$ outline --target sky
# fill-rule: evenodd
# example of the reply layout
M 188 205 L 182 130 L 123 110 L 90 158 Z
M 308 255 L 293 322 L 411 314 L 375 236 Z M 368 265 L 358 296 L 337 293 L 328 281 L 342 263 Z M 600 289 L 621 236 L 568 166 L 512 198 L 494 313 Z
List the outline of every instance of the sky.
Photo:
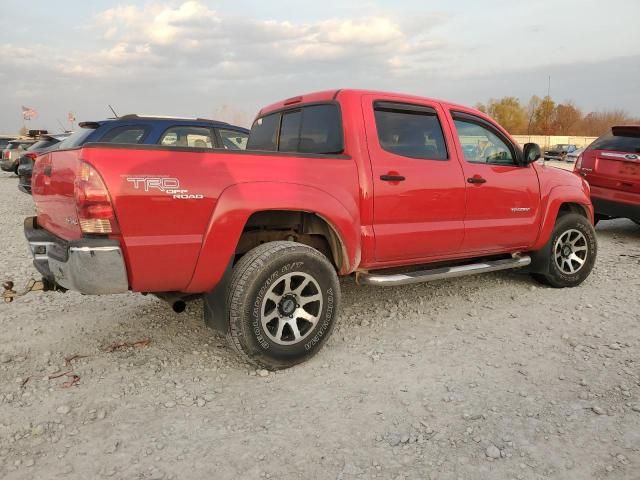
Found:
M 1 0 L 0 14 L 4 20 L 0 34 L 0 133 L 13 133 L 22 126 L 21 105 L 33 108 L 40 114 L 26 126 L 57 131 L 69 127 L 68 112 L 73 112 L 78 121 L 103 119 L 112 115 L 107 105 L 112 105 L 118 114 L 137 113 L 214 118 L 248 126 L 261 106 L 302 93 L 335 88 L 363 88 L 408 93 L 471 105 L 492 97 L 515 96 L 526 102 L 532 94 L 545 96 L 551 76 L 551 95 L 558 101 L 572 100 L 585 111 L 619 108 L 640 117 L 640 0 L 448 0 L 341 1 L 261 0 L 166 0 L 150 1 L 62 0 Z

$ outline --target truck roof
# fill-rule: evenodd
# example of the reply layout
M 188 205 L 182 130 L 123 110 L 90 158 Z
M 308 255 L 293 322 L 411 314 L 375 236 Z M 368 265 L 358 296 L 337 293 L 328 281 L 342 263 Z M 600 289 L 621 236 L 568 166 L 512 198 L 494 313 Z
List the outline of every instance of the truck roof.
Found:
M 286 108 L 296 104 L 301 104 L 329 102 L 337 99 L 338 97 L 372 95 L 396 96 L 400 99 L 406 100 L 427 101 L 440 103 L 448 107 L 459 108 L 468 111 L 474 111 L 485 118 L 485 114 L 473 108 L 442 100 L 414 95 L 409 95 L 401 93 L 372 90 L 352 89 L 333 89 L 300 95 L 276 102 L 263 108 L 259 111 L 258 116 L 262 116 L 268 113 Z

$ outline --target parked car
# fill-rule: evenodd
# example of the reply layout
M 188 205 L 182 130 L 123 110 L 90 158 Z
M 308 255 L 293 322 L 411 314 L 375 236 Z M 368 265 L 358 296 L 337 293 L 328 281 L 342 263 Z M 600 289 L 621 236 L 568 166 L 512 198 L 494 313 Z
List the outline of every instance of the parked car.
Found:
M 594 207 L 597 221 L 604 219 L 619 218 L 629 218 L 640 224 L 640 125 L 638 126 L 614 126 L 609 133 L 600 137 L 588 146 L 575 164 L 574 171 L 583 176 L 591 186 L 591 197 Z
M 246 146 L 249 130 L 241 127 L 218 121 L 199 118 L 195 119 L 145 115 L 130 114 L 117 118 L 94 122 L 83 122 L 79 124 L 80 129 L 63 142 L 59 149 L 74 148 L 89 143 L 97 142 L 104 143 L 157 145 L 184 148 L 192 147 L 201 148 L 221 148 L 233 150 L 239 150 Z
M 96 142 L 130 144 L 160 144 L 165 146 L 182 147 L 221 148 L 234 150 L 246 148 L 249 130 L 222 122 L 203 119 L 190 119 L 169 117 L 141 116 L 132 114 L 122 117 L 96 122 L 83 122 L 79 124 L 80 130 L 62 141 L 56 148 L 60 149 L 75 148 L 89 142 Z M 30 193 L 33 159 L 25 158 L 17 170 L 20 178 L 19 189 L 26 193 Z
M 205 323 L 226 333 L 232 347 L 252 363 L 274 369 L 289 367 L 314 355 L 325 343 L 335 325 L 340 303 L 339 275 L 353 274 L 359 284 L 394 286 L 525 266 L 538 280 L 554 287 L 574 287 L 585 281 L 595 262 L 597 246 L 587 182 L 571 172 L 536 164 L 542 152 L 536 144 L 525 144 L 523 152 L 505 130 L 480 111 L 441 101 L 405 95 L 353 90 L 337 90 L 298 96 L 263 108 L 254 122 L 246 150 L 217 151 L 184 146 L 87 143 L 80 148 L 51 151 L 38 158 L 34 168 L 33 194 L 39 216 L 26 219 L 24 229 L 36 266 L 48 286 L 94 294 L 150 292 L 171 302 L 176 311 L 183 311 L 187 299 L 203 297 Z
M 4 150 L 10 141 L 17 139 L 15 138 L 17 137 L 13 136 L 0 135 L 0 160 L 2 156 L 1 154 L 2 150 Z
M 573 152 L 573 151 L 577 150 L 577 146 L 573 144 L 557 144 L 544 151 L 544 160 L 558 160 L 563 161 L 566 155 Z
M 36 142 L 35 138 L 20 138 L 9 141 L 2 153 L 2 157 L 0 161 L 0 168 L 4 171 L 17 173 L 18 159 L 28 148 Z
M 31 193 L 31 178 L 33 165 L 37 156 L 47 151 L 57 148 L 62 141 L 71 135 L 70 133 L 62 133 L 64 134 L 46 135 L 38 137 L 37 141 L 26 150 L 18 159 L 18 166 L 16 172 L 19 178 L 18 189 L 29 194 Z
M 579 148 L 575 150 L 566 154 L 565 159 L 567 162 L 571 163 L 575 163 L 580 155 L 584 152 L 585 148 Z

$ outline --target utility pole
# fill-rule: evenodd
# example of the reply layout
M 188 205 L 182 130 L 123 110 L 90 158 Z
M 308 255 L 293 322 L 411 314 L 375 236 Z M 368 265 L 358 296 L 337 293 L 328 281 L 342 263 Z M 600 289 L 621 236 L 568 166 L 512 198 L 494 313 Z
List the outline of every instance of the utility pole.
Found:
M 548 79 L 548 88 L 547 97 L 550 97 L 550 91 L 551 81 L 551 77 L 549 74 Z

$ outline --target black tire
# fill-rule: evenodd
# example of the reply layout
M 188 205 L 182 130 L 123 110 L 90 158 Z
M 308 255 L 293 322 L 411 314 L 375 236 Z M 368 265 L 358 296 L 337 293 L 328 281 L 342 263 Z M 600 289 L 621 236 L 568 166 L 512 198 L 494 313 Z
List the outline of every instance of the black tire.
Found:
M 312 247 L 289 241 L 276 241 L 260 245 L 243 256 L 234 268 L 228 294 L 229 326 L 227 337 L 232 347 L 252 364 L 272 370 L 287 368 L 307 360 L 319 351 L 330 336 L 336 321 L 340 298 L 340 287 L 335 269 L 326 257 Z M 315 323 L 302 317 L 315 317 Z M 274 299 L 281 299 L 276 303 Z
M 550 239 L 542 251 L 546 264 L 546 271 L 542 273 L 535 273 L 531 276 L 537 281 L 555 288 L 575 287 L 581 284 L 589 275 L 595 263 L 597 252 L 597 240 L 594 228 L 584 216 L 572 212 L 558 217 Z M 577 242 L 572 245 L 572 241 Z

